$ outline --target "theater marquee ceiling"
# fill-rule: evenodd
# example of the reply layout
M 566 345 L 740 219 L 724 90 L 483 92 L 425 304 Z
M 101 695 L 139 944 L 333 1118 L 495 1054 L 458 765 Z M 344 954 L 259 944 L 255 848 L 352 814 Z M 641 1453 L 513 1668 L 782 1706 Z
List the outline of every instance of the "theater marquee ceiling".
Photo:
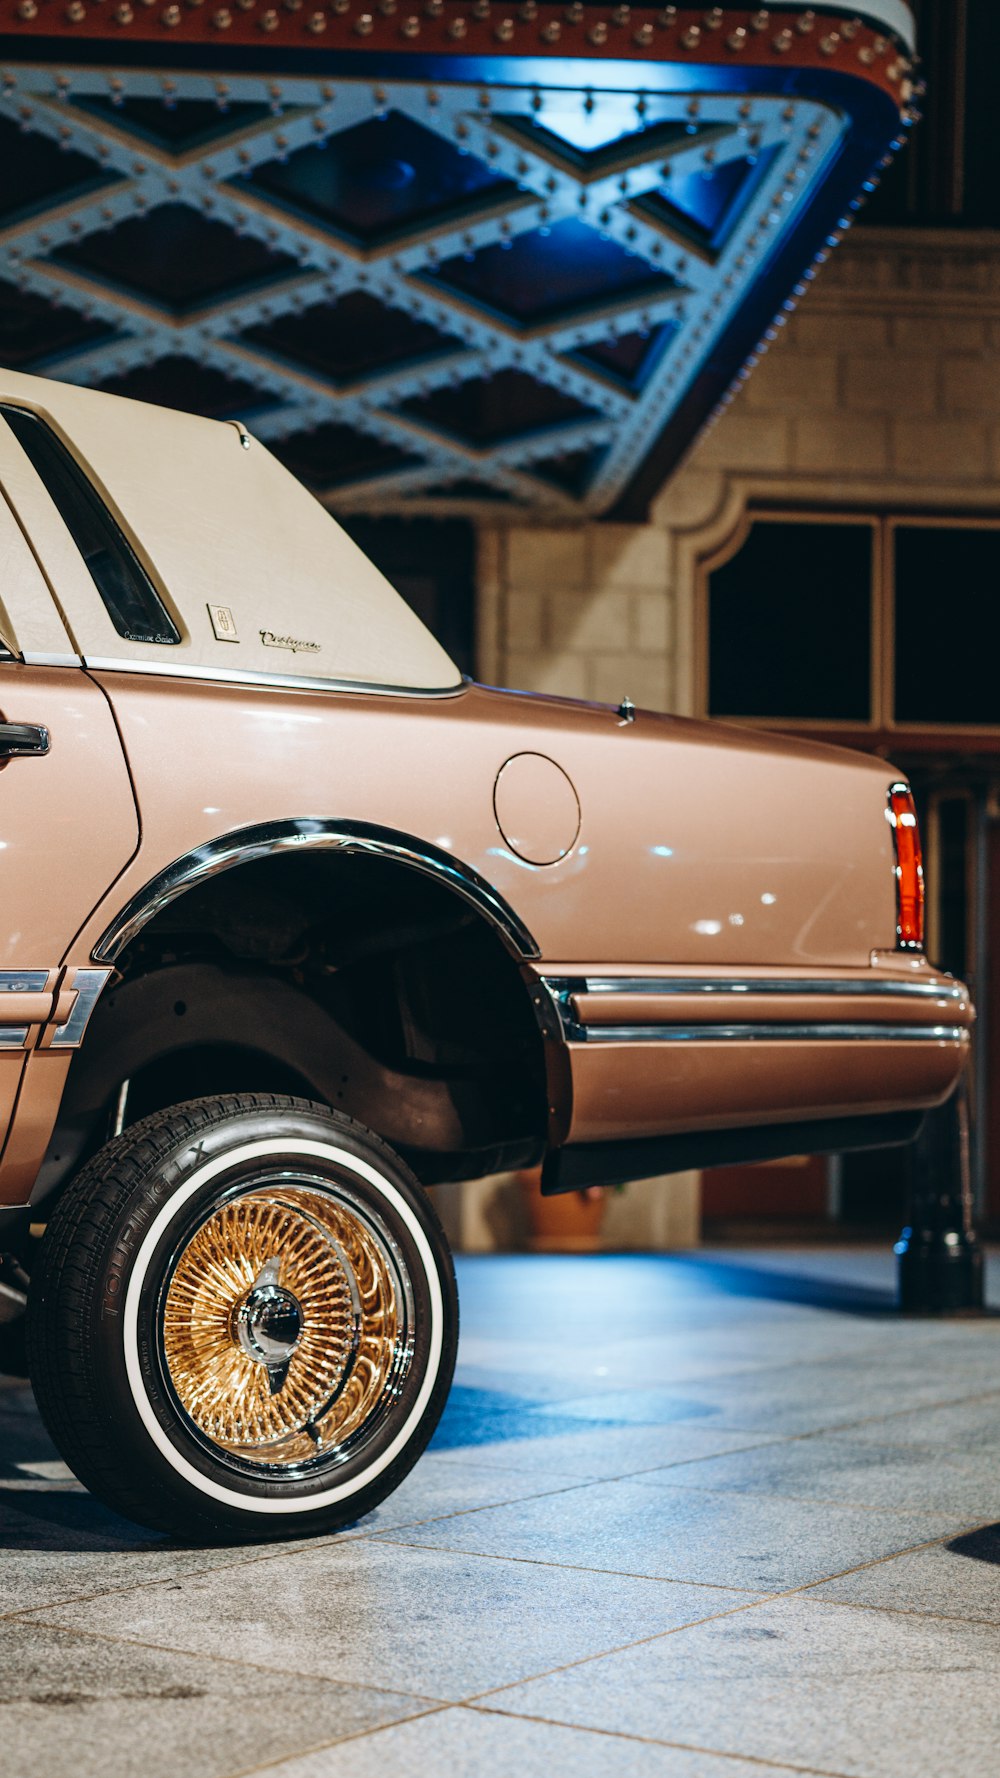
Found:
M 8 365 L 247 422 L 336 510 L 637 515 L 703 425 L 743 378 L 845 227 L 914 117 L 910 13 L 898 0 L 874 0 L 858 15 L 841 8 L 659 8 L 489 0 L 230 0 L 0 0 L 0 356 Z

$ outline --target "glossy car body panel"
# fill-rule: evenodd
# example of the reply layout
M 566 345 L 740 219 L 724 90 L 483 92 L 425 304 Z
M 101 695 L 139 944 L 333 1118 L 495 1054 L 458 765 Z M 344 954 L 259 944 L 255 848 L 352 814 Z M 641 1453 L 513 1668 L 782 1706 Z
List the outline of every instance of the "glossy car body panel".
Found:
M 633 726 L 620 728 L 612 711 L 468 686 L 455 698 L 428 701 L 218 685 L 117 672 L 93 675 L 113 703 L 143 813 L 143 847 L 114 894 L 126 900 L 179 857 L 214 838 L 269 820 L 314 818 L 375 823 L 437 847 L 493 884 L 531 932 L 543 957 L 594 955 L 620 964 L 677 963 L 706 967 L 789 964 L 868 968 L 872 949 L 892 945 L 894 925 L 891 835 L 884 816 L 887 771 L 879 760 L 645 712 Z M 513 744 L 524 752 L 543 744 L 575 784 L 582 812 L 579 836 L 570 854 L 549 866 L 532 866 L 510 851 L 497 828 L 491 790 Z M 82 962 L 114 915 L 106 902 L 74 946 L 73 960 Z M 163 746 L 170 751 L 171 794 L 162 794 Z M 717 820 L 714 809 L 723 789 L 727 820 Z
M 50 751 L 41 758 L 12 758 L 0 767 L 0 884 L 6 916 L 0 941 L 0 1135 L 15 1134 L 27 1158 L 15 1164 L 8 1141 L 0 1167 L 0 1203 L 20 1202 L 44 1150 L 57 1110 L 66 1068 L 57 1062 L 80 996 L 75 971 L 61 968 L 69 942 L 138 848 L 138 820 L 125 760 L 109 704 L 98 687 L 78 668 L 43 668 L 7 661 L 0 662 L 0 721 L 44 723 L 50 734 Z M 26 1056 L 40 1044 L 55 1051 L 22 1081 Z
M 0 767 L 0 882 L 7 919 L 0 933 L 0 969 L 47 970 L 62 962 L 73 933 L 80 927 L 137 850 L 139 835 L 135 803 L 113 715 L 101 690 L 81 670 L 38 667 L 0 662 L 0 720 L 46 724 L 52 744 L 46 757 L 11 759 Z
M 822 1109 L 824 1117 L 846 1117 L 861 1112 L 872 1115 L 939 1103 L 951 1090 L 963 1066 L 968 1044 L 963 1036 L 924 1040 L 786 1039 L 670 1043 L 623 1041 L 613 1045 L 572 1045 L 573 1110 L 566 1140 L 575 1143 L 797 1121 Z
M 451 666 L 388 587 L 344 550 L 340 528 L 236 429 L 0 374 L 0 396 L 46 413 L 142 559 L 183 635 L 183 646 L 116 639 L 82 555 L 11 429 L 0 426 L 0 544 L 12 575 L 0 621 L 8 648 L 29 655 L 46 636 L 65 666 L 0 662 L 0 717 L 49 727 L 52 752 L 0 766 L 5 904 L 12 911 L 0 965 L 25 973 L 0 1009 L 0 1122 L 21 1089 L 0 1174 L 0 1203 L 26 1203 L 59 1110 L 68 1047 L 86 1046 L 87 1021 L 112 969 L 132 970 L 121 999 L 139 1007 L 153 972 L 198 961 L 143 950 L 147 931 L 186 896 L 229 887 L 270 859 L 378 859 L 396 875 L 403 910 L 426 881 L 462 911 L 456 929 L 483 923 L 502 959 L 537 1061 L 538 1127 L 515 1126 L 482 1138 L 478 1165 L 505 1145 L 580 1144 L 921 1111 L 949 1093 L 965 1062 L 972 1011 L 965 989 L 896 949 L 895 859 L 885 797 L 896 773 L 883 761 L 822 746 L 642 711 L 625 724 L 614 709 L 463 684 L 419 694 L 420 677 Z M 435 1088 L 417 1043 L 407 1138 L 414 1152 L 470 1147 L 461 1086 Z M 316 1031 L 350 1046 L 370 1095 L 379 1081 L 407 1102 L 401 1058 L 361 1057 L 359 1030 L 324 1025 L 318 995 Z M 495 1017 L 487 993 L 456 971 L 452 1003 L 472 1036 Z M 270 677 L 261 601 L 275 598 L 274 637 L 323 637 L 319 653 L 290 651 Z M 231 612 L 249 647 L 206 634 L 208 597 Z M 278 584 L 281 540 L 300 511 L 311 545 L 291 552 L 288 585 Z M 397 684 L 342 685 L 337 670 L 361 677 L 380 662 Z M 219 954 L 208 946 L 201 981 L 221 983 Z M 171 463 L 151 468 L 148 443 L 171 445 Z M 238 1007 L 236 977 L 209 992 Z M 321 549 L 327 523 L 336 573 L 330 583 Z M 286 971 L 274 993 L 303 990 Z M 365 638 L 366 600 L 377 617 Z

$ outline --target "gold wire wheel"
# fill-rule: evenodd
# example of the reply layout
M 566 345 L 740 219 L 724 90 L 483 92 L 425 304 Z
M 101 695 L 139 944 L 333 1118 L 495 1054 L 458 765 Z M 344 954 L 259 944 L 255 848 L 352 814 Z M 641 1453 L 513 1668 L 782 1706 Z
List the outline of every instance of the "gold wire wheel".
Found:
M 368 1426 L 408 1358 L 406 1288 L 385 1240 L 356 1206 L 340 1195 L 299 1184 L 275 1183 L 228 1200 L 205 1219 L 176 1256 L 162 1307 L 162 1355 L 172 1388 L 185 1415 L 213 1446 L 253 1463 L 286 1470 L 341 1451 L 348 1440 Z

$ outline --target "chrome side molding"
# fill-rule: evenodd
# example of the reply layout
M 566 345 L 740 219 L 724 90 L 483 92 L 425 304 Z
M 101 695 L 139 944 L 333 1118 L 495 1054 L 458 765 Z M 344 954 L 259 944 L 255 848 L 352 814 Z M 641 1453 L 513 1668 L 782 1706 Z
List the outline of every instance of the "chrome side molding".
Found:
M 0 996 L 42 995 L 49 991 L 51 971 L 44 970 L 9 970 L 0 972 Z M 0 1015 L 0 1051 L 24 1050 L 31 1027 L 27 1022 L 7 1023 L 5 1019 L 12 1014 L 15 1020 L 19 1017 L 16 1007 L 4 1007 Z
M 731 1024 L 596 1026 L 577 1026 L 574 1040 L 596 1043 L 652 1042 L 783 1041 L 900 1041 L 929 1040 L 953 1042 L 968 1041 L 968 1029 L 959 1026 L 833 1023 L 782 1023 L 761 1021 L 757 1023 Z
M 552 991 L 567 989 L 573 993 L 602 994 L 713 994 L 858 995 L 866 997 L 912 996 L 959 1000 L 964 999 L 964 990 L 959 983 L 939 982 L 868 980 L 863 978 L 759 979 L 743 976 L 730 979 L 713 978 L 585 977 L 571 980 L 546 978 Z
M 433 845 L 400 832 L 369 823 L 305 818 L 248 826 L 208 842 L 175 860 L 134 895 L 93 947 L 94 963 L 113 964 L 130 942 L 155 915 L 191 887 L 239 865 L 275 854 L 319 850 L 370 855 L 393 860 L 450 887 L 493 925 L 510 949 L 524 961 L 541 956 L 536 941 L 507 901 L 475 870 Z
M 862 978 L 794 978 L 590 977 L 570 978 L 541 976 L 539 980 L 550 1001 L 565 1041 L 577 1043 L 823 1041 L 969 1041 L 966 1027 L 947 1023 L 949 1012 L 953 1018 L 968 997 L 960 983 L 869 980 Z M 900 1013 L 900 1022 L 806 1020 L 720 1019 L 716 1022 L 669 1022 L 613 1024 L 588 1024 L 579 1017 L 573 1001 L 580 996 L 600 997 L 609 995 L 654 996 L 661 1000 L 676 996 L 800 998 L 858 998 L 895 1001 Z M 907 1000 L 912 1008 L 934 1002 L 942 1015 L 940 1023 L 908 1024 L 904 1017 Z

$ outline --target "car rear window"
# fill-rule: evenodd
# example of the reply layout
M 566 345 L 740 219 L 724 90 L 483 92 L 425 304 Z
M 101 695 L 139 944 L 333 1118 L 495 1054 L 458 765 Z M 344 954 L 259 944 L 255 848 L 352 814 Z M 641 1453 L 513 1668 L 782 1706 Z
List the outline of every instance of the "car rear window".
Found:
M 48 492 L 82 556 L 117 633 L 125 639 L 137 642 L 171 645 L 180 643 L 181 635 L 132 548 L 85 474 L 52 430 L 32 411 L 2 404 L 0 410 Z

